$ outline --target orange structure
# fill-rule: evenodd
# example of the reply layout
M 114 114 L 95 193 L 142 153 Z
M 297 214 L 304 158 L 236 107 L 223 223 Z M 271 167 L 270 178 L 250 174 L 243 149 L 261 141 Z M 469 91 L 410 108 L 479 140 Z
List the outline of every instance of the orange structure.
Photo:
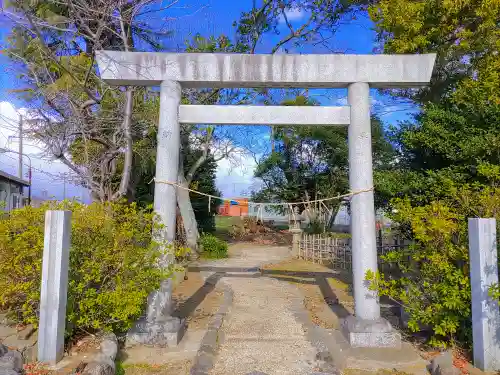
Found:
M 248 198 L 239 198 L 229 201 L 225 201 L 219 208 L 219 215 L 224 216 L 248 216 Z

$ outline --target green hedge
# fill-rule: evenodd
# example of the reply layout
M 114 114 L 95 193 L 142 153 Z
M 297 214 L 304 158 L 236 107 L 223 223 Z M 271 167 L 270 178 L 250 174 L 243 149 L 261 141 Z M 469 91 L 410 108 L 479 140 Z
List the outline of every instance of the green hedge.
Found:
M 135 204 L 111 203 L 93 203 L 89 206 L 73 202 L 56 203 L 47 204 L 39 208 L 25 207 L 14 211 L 0 219 L 0 310 L 8 310 L 19 322 L 37 325 L 39 313 L 39 307 L 45 211 L 49 209 L 66 209 L 72 211 L 72 227 L 67 310 L 67 336 L 84 331 L 90 332 L 100 330 L 125 331 L 142 313 L 148 294 L 159 287 L 161 280 L 169 275 L 170 270 L 161 270 L 156 266 L 165 246 L 153 242 L 151 236 L 154 224 L 152 210 L 139 209 Z
M 202 250 L 202 255 L 207 258 L 228 258 L 228 244 L 224 241 L 219 239 L 213 235 L 205 233 L 201 235 L 200 239 L 200 243 Z

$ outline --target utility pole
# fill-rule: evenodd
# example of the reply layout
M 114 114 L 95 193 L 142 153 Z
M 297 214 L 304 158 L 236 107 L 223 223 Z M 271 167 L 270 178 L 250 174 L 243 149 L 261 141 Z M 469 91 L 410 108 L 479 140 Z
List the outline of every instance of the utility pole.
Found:
M 30 159 L 30 164 L 29 168 L 28 177 L 29 184 L 28 191 L 28 204 L 31 205 L 32 195 L 32 174 L 31 161 Z
M 23 118 L 21 114 L 19 117 L 19 152 L 18 150 L 19 158 L 19 178 L 23 180 L 23 159 L 22 161 L 23 153 Z M 31 159 L 28 157 L 30 164 L 29 163 L 28 178 L 29 183 L 28 190 L 28 204 L 31 205 L 32 185 L 31 187 L 32 181 L 32 176 Z
M 270 134 L 271 142 L 271 150 L 273 154 L 275 151 L 275 131 L 274 126 L 271 126 L 271 136 Z
M 32 181 L 32 163 L 31 158 L 27 155 L 21 154 L 17 151 L 12 150 L 3 148 L 0 148 L 0 152 L 10 152 L 19 154 L 20 158 L 19 168 L 20 170 L 19 176 L 22 180 L 22 156 L 26 156 L 27 157 L 29 162 L 28 167 L 28 180 L 29 184 L 28 189 L 28 204 L 32 205 L 31 204 L 31 195 L 32 187 L 31 189 Z M 20 150 L 22 147 L 21 145 Z
M 66 198 L 66 174 L 64 174 L 63 177 L 64 184 L 63 187 L 63 200 L 67 199 Z
M 20 115 L 19 126 L 19 152 L 18 150 L 19 161 L 18 174 L 20 179 L 23 179 L 22 169 L 23 161 L 22 159 L 23 155 L 23 119 L 22 115 Z

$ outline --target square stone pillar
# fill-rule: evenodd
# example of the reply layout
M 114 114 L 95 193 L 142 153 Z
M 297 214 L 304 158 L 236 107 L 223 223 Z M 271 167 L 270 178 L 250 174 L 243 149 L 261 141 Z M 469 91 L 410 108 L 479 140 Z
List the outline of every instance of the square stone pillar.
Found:
M 500 370 L 500 313 L 497 301 L 489 296 L 489 290 L 490 286 L 498 284 L 498 271 L 496 227 L 496 221 L 493 217 L 489 219 L 481 218 L 472 218 L 468 219 L 469 241 L 470 273 L 473 347 L 474 365 L 484 371 L 495 371 Z
M 350 106 L 350 116 L 351 122 L 348 128 L 349 165 L 349 184 L 352 192 L 363 191 L 364 192 L 353 195 L 350 202 L 351 207 L 352 263 L 354 296 L 355 302 L 355 316 L 347 317 L 342 325 L 343 330 L 352 347 L 400 347 L 400 335 L 394 331 L 389 322 L 381 318 L 379 300 L 376 292 L 369 289 L 369 284 L 366 280 L 366 271 L 377 272 L 376 228 L 375 223 L 374 193 L 373 188 L 371 123 L 369 87 L 368 83 L 358 82 L 348 86 L 348 102 Z
M 45 214 L 44 249 L 43 253 L 39 327 L 38 336 L 38 360 L 43 363 L 54 364 L 58 362 L 63 358 L 64 350 L 64 338 L 66 318 L 70 242 L 71 234 L 71 211 L 56 211 L 48 210 Z
M 177 183 L 179 161 L 180 143 L 179 107 L 181 99 L 181 87 L 178 82 L 170 81 L 165 81 L 161 83 L 160 98 L 160 112 L 157 139 L 158 139 L 156 162 L 156 167 L 154 201 L 154 210 L 165 227 L 162 231 L 154 234 L 155 238 L 160 241 L 174 242 L 176 231 L 176 211 L 177 203 L 175 186 L 163 182 Z M 171 316 L 173 308 L 172 299 L 173 281 L 169 279 L 162 282 L 160 289 L 150 294 L 148 298 L 146 315 L 127 334 L 127 346 L 138 344 L 158 346 L 176 346 L 182 338 L 185 330 L 185 321 Z M 160 262 L 160 267 L 168 267 L 174 262 L 173 255 L 169 253 Z

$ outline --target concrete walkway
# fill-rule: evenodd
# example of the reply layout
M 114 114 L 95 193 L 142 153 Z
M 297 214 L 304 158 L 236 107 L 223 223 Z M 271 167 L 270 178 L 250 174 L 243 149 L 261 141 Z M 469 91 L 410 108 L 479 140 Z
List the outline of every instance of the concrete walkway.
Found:
M 222 328 L 222 343 L 219 348 L 211 374 L 216 375 L 244 375 L 248 374 L 291 375 L 312 374 L 320 371 L 320 363 L 316 360 L 318 349 L 309 341 L 302 323 L 299 318 L 300 314 L 304 315 L 303 298 L 298 288 L 286 282 L 266 277 L 254 277 L 239 270 L 255 268 L 267 263 L 279 261 L 291 256 L 287 247 L 263 247 L 242 245 L 232 251 L 232 258 L 218 261 L 203 262 L 200 267 L 213 267 L 210 273 L 217 272 L 227 272 L 221 281 L 231 288 L 234 294 L 232 306 Z

